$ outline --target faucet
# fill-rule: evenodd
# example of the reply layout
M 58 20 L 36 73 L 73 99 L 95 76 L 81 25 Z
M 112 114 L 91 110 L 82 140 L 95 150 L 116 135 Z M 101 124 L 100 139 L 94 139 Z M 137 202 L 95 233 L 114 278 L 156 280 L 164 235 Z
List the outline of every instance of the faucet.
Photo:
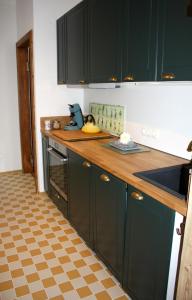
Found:
M 192 152 L 192 141 L 191 141 L 188 146 L 187 149 L 188 152 Z
M 188 152 L 192 152 L 192 141 L 191 140 L 188 146 L 187 149 Z M 191 165 L 192 163 L 192 157 L 190 163 Z

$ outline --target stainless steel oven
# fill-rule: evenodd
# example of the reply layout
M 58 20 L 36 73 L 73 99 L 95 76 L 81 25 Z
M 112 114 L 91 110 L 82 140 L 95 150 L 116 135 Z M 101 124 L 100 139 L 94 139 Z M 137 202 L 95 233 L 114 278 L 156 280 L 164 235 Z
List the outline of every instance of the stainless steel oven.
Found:
M 49 186 L 48 191 L 50 197 L 56 205 L 62 212 L 67 218 L 68 212 L 68 162 L 67 149 L 64 145 L 60 144 L 53 139 L 49 138 L 48 154 L 49 174 L 49 183 L 48 181 Z

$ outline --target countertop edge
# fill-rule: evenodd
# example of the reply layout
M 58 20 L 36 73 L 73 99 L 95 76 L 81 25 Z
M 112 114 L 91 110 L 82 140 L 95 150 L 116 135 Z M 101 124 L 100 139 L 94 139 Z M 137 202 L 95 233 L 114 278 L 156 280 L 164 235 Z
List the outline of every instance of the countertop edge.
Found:
M 187 212 L 187 205 L 186 201 L 180 199 L 173 195 L 137 177 L 130 173 L 125 177 L 124 175 L 119 172 L 115 171 L 112 166 L 110 167 L 101 161 L 98 160 L 98 158 L 94 158 L 91 154 L 92 153 L 84 153 L 86 152 L 80 150 L 80 146 L 78 149 L 74 147 L 75 142 L 68 142 L 61 139 L 55 136 L 49 131 L 41 130 L 42 135 L 53 138 L 54 139 L 76 153 L 88 160 L 92 163 L 102 168 L 113 175 L 127 183 L 138 189 L 142 192 L 150 196 L 156 200 L 184 216 L 186 216 Z M 187 160 L 178 157 L 178 159 L 180 159 L 184 161 L 182 162 L 187 162 Z M 158 150 L 152 149 L 156 151 L 164 153 L 164 152 Z M 171 155 L 169 156 L 175 156 L 173 155 L 169 154 Z

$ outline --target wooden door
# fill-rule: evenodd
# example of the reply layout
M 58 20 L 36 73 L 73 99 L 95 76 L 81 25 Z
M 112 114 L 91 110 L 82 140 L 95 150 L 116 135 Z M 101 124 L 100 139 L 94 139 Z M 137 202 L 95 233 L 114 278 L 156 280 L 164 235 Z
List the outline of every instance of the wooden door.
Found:
M 97 167 L 94 167 L 94 186 L 95 194 L 94 217 L 94 244 L 96 253 L 104 262 L 111 270 L 121 283 L 122 278 L 123 260 L 124 230 L 124 226 L 126 210 L 126 184 L 122 181 L 101 169 Z
M 147 300 L 159 300 L 166 299 L 167 286 L 173 233 L 175 212 L 145 194 L 141 193 L 128 185 L 127 221 L 126 229 L 124 276 L 123 285 L 132 299 Z M 137 195 L 141 196 L 140 199 Z
M 18 41 L 16 45 L 17 55 L 17 63 L 18 85 L 19 113 L 20 125 L 21 152 L 22 154 L 22 168 L 24 173 L 30 173 L 34 175 L 37 187 L 37 173 L 36 154 L 35 131 L 35 115 L 34 92 L 34 86 L 33 63 L 33 44 L 32 31 L 25 35 L 22 39 Z
M 90 52 L 89 65 L 89 82 L 93 83 L 104 82 L 112 82 L 121 81 L 121 47 L 122 11 L 122 0 L 118 1 L 114 0 L 109 1 L 107 0 L 90 0 L 89 3 L 89 48 Z

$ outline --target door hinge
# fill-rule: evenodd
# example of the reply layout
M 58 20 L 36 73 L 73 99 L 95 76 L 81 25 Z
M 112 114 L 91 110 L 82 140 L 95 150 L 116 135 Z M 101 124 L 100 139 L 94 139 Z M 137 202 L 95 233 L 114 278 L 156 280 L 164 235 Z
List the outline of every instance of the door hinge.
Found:
M 26 66 L 27 73 L 28 72 L 30 72 L 30 66 L 29 61 L 27 61 Z
M 30 156 L 30 160 L 32 167 L 33 169 L 34 167 L 34 161 L 32 153 Z
M 28 47 L 27 50 L 27 60 L 26 64 L 27 72 L 30 72 L 30 47 Z

